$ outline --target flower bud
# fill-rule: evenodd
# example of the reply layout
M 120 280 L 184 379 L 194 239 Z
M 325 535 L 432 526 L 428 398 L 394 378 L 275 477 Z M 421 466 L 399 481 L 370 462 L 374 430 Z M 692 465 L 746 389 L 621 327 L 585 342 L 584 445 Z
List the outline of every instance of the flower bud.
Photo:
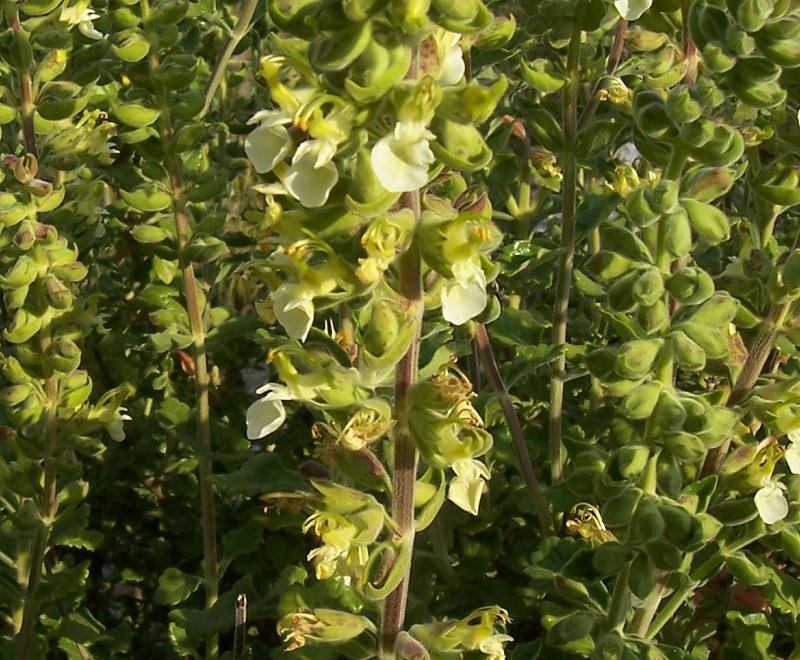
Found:
M 663 344 L 663 339 L 640 339 L 627 342 L 622 345 L 617 355 L 615 365 L 616 373 L 625 378 L 640 378 L 649 373 L 656 358 Z
M 48 348 L 47 357 L 54 370 L 64 373 L 70 373 L 79 366 L 81 358 L 81 352 L 79 347 L 72 340 L 62 337 L 56 339 Z

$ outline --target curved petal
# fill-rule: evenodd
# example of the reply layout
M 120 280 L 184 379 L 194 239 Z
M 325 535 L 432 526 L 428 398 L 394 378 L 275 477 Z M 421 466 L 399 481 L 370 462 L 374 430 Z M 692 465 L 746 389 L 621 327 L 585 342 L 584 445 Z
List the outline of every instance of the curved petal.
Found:
M 394 132 L 378 141 L 373 147 L 371 154 L 372 168 L 379 182 L 389 192 L 406 192 L 417 190 L 428 182 L 428 166 L 436 160 L 428 141 L 434 137 L 421 122 L 399 122 L 396 126 Z
M 614 7 L 622 18 L 630 21 L 639 19 L 645 11 L 649 10 L 653 0 L 614 0 Z
M 784 457 L 789 467 L 790 471 L 794 474 L 800 474 L 800 443 L 794 442 L 787 448 Z
M 788 515 L 789 507 L 781 484 L 774 482 L 769 482 L 760 489 L 759 489 L 754 498 L 759 515 L 766 524 L 772 524 L 781 520 Z
M 339 175 L 336 166 L 330 162 L 320 167 L 315 167 L 317 158 L 315 154 L 308 152 L 293 163 L 284 173 L 279 175 L 288 192 L 306 208 L 318 208 L 325 204 L 331 191 L 338 181 Z
M 88 38 L 95 40 L 100 40 L 105 36 L 95 28 L 91 20 L 84 20 L 79 24 L 78 28 L 81 33 Z
M 245 151 L 257 173 L 265 173 L 270 171 L 280 162 L 284 159 L 291 149 L 292 141 L 288 131 L 282 126 L 262 124 L 248 135 L 245 141 Z
M 460 46 L 455 45 L 448 48 L 445 54 L 443 62 L 439 81 L 442 86 L 449 86 L 458 83 L 464 75 L 466 70 L 463 56 L 463 52 Z
M 249 407 L 246 415 L 247 435 L 248 439 L 252 440 L 256 440 L 266 436 L 274 432 L 282 425 L 286 418 L 285 408 L 281 399 L 271 393 L 265 397 L 255 402 Z
M 304 342 L 313 323 L 315 311 L 312 294 L 303 287 L 295 284 L 283 284 L 275 292 L 273 298 L 273 308 L 276 318 L 291 338 Z
M 476 515 L 478 514 L 480 500 L 484 490 L 485 480 L 489 475 L 488 470 L 482 463 L 470 458 L 454 462 L 453 467 L 456 475 L 452 480 L 448 489 L 448 498 L 461 509 Z
M 464 261 L 453 264 L 452 269 L 454 278 L 443 287 L 441 295 L 442 312 L 445 320 L 456 325 L 460 325 L 480 314 L 485 308 L 488 302 L 488 296 L 485 289 L 485 276 L 480 266 L 470 261 Z

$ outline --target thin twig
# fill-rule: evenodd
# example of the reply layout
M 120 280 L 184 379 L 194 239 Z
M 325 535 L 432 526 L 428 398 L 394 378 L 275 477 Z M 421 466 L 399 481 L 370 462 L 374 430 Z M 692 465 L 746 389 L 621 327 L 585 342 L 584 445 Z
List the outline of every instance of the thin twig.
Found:
M 475 331 L 475 340 L 478 346 L 487 373 L 500 402 L 514 445 L 523 477 L 535 506 L 542 530 L 545 535 L 552 535 L 555 528 L 551 513 L 533 468 L 525 439 L 524 432 L 512 400 L 498 367 L 485 326 L 477 322 L 474 327 Z
M 224 79 L 226 68 L 236 48 L 249 29 L 253 16 L 259 0 L 243 0 L 241 5 L 237 22 L 224 49 L 221 54 L 206 88 L 204 104 L 199 114 L 201 120 L 208 112 L 217 90 Z
M 562 482 L 564 462 L 562 436 L 564 385 L 566 366 L 566 356 L 563 350 L 566 342 L 567 322 L 575 247 L 575 224 L 577 189 L 577 162 L 575 152 L 577 133 L 577 95 L 579 84 L 579 58 L 582 32 L 577 22 L 573 29 L 568 52 L 567 70 L 569 78 L 564 94 L 563 118 L 564 124 L 564 145 L 561 157 L 563 175 L 562 200 L 561 250 L 556 285 L 552 344 L 562 350 L 554 365 L 551 381 L 549 423 L 549 453 L 552 486 Z

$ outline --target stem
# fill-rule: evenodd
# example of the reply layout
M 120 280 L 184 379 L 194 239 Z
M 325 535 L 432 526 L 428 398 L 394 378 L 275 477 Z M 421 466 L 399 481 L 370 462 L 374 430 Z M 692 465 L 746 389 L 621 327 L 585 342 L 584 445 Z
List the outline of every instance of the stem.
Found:
M 720 562 L 719 556 L 715 554 L 703 563 L 694 573 L 702 577 L 698 580 L 691 580 L 688 584 L 674 592 L 663 609 L 648 628 L 645 639 L 652 640 L 671 619 L 697 588 L 715 576 Z M 764 536 L 767 532 L 761 531 L 752 532 L 724 549 L 727 553 L 735 552 Z
M 57 420 L 58 386 L 55 374 L 50 371 L 45 379 L 46 407 L 44 423 L 43 482 L 42 499 L 39 507 L 40 523 L 30 549 L 28 574 L 23 603 L 20 627 L 15 638 L 15 656 L 17 660 L 27 660 L 30 656 L 39 614 L 36 592 L 40 582 L 52 522 L 56 509 L 57 486 L 53 454 L 57 441 Z M 26 152 L 39 158 L 33 121 L 35 108 L 30 73 L 19 72 L 21 114 L 24 140 Z M 22 30 L 16 5 L 7 4 L 7 17 L 10 28 L 16 33 Z M 52 340 L 49 318 L 43 326 L 40 342 L 42 354 L 45 354 Z
M 747 359 L 731 392 L 727 402 L 730 407 L 742 402 L 751 392 L 762 372 L 773 346 L 774 342 L 788 315 L 790 308 L 790 303 L 784 302 L 772 306 L 767 316 L 764 320 L 751 348 Z M 722 445 L 709 451 L 702 469 L 700 478 L 718 473 L 730 445 L 730 439 L 727 439 Z
M 665 178 L 672 180 L 677 180 L 680 178 L 683 167 L 685 163 L 687 154 L 685 150 L 677 146 L 673 146 L 668 164 L 665 173 Z
M 544 497 L 531 462 L 523 429 L 509 393 L 494 357 L 488 334 L 484 325 L 477 322 L 474 326 L 475 332 L 475 337 L 485 368 L 502 407 L 507 424 L 512 437 L 523 477 L 536 509 L 542 531 L 546 535 L 554 534 L 554 524 L 547 501 Z
M 55 376 L 51 374 L 47 378 L 45 383 L 47 402 L 44 425 L 44 482 L 39 513 L 41 520 L 30 551 L 30 561 L 28 578 L 25 591 L 21 625 L 15 640 L 16 644 L 15 654 L 16 660 L 28 660 L 31 656 L 31 649 L 35 634 L 35 626 L 39 616 L 39 610 L 36 598 L 36 591 L 41 579 L 43 565 L 52 522 L 56 509 L 56 478 L 53 453 L 57 440 L 57 419 L 56 415 L 58 399 L 57 384 Z M 41 342 L 41 351 L 45 353 L 51 341 L 49 324 L 44 330 Z
M 630 597 L 628 585 L 631 569 L 631 562 L 626 562 L 618 574 L 615 581 L 606 621 L 606 630 L 611 631 L 617 630 L 621 632 L 625 623 Z
M 32 88 L 32 81 L 29 71 L 18 72 L 20 91 L 20 107 L 23 136 L 26 152 L 33 155 L 38 159 L 39 155 L 34 126 L 34 119 L 35 105 Z M 6 3 L 7 21 L 11 30 L 16 33 L 23 32 L 16 3 Z
M 651 592 L 645 600 L 641 608 L 637 609 L 631 622 L 629 629 L 629 633 L 635 636 L 644 637 L 656 613 L 664 595 L 664 584 L 657 584 L 653 592 Z
M 627 19 L 622 19 L 617 23 L 614 39 L 607 61 L 605 71 L 606 76 L 612 75 L 616 69 L 619 63 L 624 45 L 624 37 L 627 31 L 628 23 Z M 578 125 L 579 130 L 584 128 L 591 120 L 599 106 L 600 101 L 599 92 L 599 82 L 592 94 L 591 98 L 585 109 L 581 115 Z
M 244 657 L 246 649 L 246 631 L 247 609 L 247 598 L 245 594 L 241 594 L 237 596 L 235 604 L 235 620 L 234 641 L 233 656 L 234 660 L 239 660 Z
M 681 4 L 681 11 L 683 35 L 683 51 L 684 57 L 689 62 L 684 79 L 687 86 L 693 87 L 696 81 L 697 74 L 698 60 L 696 50 L 696 46 L 691 34 L 688 23 L 688 16 L 691 4 L 690 0 L 683 0 Z
M 413 242 L 410 249 L 400 257 L 400 291 L 415 314 L 415 337 L 405 355 L 397 366 L 395 382 L 395 412 L 394 453 L 392 515 L 400 536 L 399 542 L 413 548 L 414 538 L 414 512 L 413 503 L 416 478 L 417 452 L 408 424 L 410 403 L 410 389 L 417 377 L 422 308 L 421 260 L 418 246 Z M 379 641 L 379 659 L 392 659 L 396 658 L 395 648 L 397 636 L 403 627 L 405 615 L 411 566 L 410 561 L 408 571 L 394 591 L 387 597 L 383 608 Z M 411 209 L 418 221 L 420 210 L 419 191 L 402 194 L 401 205 L 405 208 Z
M 218 88 L 223 81 L 227 66 L 236 48 L 249 29 L 257 5 L 259 0 L 242 0 L 238 20 L 224 49 L 220 56 L 206 89 L 203 108 L 199 114 L 199 119 L 203 119 L 209 110 L 215 94 Z
M 577 163 L 575 155 L 575 145 L 577 134 L 577 95 L 579 84 L 579 57 L 582 32 L 577 23 L 573 28 L 568 51 L 567 68 L 569 79 L 564 92 L 563 114 L 564 128 L 564 148 L 562 154 L 562 169 L 563 173 L 561 251 L 556 287 L 552 344 L 563 350 L 555 363 L 551 380 L 549 430 L 549 451 L 552 485 L 559 484 L 563 477 L 562 419 L 566 362 L 566 356 L 563 351 L 566 341 L 567 321 L 575 246 L 575 222 L 577 187 Z
M 155 93 L 160 105 L 159 124 L 165 148 L 165 163 L 170 181 L 176 227 L 178 260 L 182 270 L 185 303 L 193 339 L 195 367 L 196 413 L 196 430 L 203 544 L 203 564 L 206 608 L 210 608 L 216 603 L 218 596 L 218 571 L 216 537 L 216 518 L 213 487 L 212 451 L 209 409 L 209 379 L 205 338 L 205 330 L 196 278 L 192 262 L 186 257 L 191 231 L 185 208 L 185 198 L 181 177 L 180 164 L 173 146 L 173 135 L 168 98 L 163 87 L 158 81 L 160 63 L 157 52 L 157 36 L 150 34 L 151 48 L 149 62 Z M 213 635 L 206 640 L 206 658 L 218 657 L 218 635 Z M 150 10 L 148 0 L 141 0 L 142 16 L 145 20 Z

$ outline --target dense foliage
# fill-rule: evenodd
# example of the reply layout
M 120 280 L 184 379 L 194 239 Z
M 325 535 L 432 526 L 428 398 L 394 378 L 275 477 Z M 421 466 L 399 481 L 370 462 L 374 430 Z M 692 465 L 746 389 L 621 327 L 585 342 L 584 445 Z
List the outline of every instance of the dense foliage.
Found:
M 800 5 L 787 0 L 4 0 L 0 52 L 0 658 L 471 658 L 800 658 L 800 324 L 800 109 Z

